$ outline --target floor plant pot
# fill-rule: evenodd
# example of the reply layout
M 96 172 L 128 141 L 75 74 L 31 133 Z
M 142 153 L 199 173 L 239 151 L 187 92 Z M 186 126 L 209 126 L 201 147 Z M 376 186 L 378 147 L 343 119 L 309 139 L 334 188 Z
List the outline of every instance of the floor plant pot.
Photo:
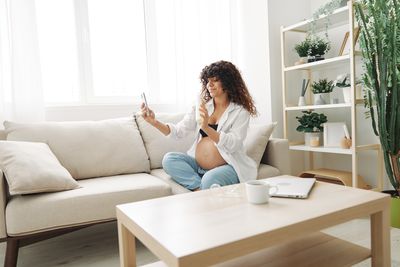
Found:
M 383 191 L 383 193 L 386 193 L 391 195 L 391 226 L 396 228 L 400 229 L 400 197 L 395 197 L 395 195 L 396 195 L 394 190 L 385 190 L 387 191 Z

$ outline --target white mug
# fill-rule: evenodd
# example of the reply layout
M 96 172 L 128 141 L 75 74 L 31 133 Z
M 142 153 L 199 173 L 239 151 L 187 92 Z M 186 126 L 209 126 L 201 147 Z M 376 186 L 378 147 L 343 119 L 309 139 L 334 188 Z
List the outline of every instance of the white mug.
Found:
M 274 186 L 272 186 L 266 182 L 264 181 L 254 180 L 252 180 L 245 183 L 247 198 L 249 202 L 255 204 L 259 204 L 268 203 L 270 197 L 271 191 L 271 189 L 275 189 L 275 194 L 278 190 L 278 187 Z

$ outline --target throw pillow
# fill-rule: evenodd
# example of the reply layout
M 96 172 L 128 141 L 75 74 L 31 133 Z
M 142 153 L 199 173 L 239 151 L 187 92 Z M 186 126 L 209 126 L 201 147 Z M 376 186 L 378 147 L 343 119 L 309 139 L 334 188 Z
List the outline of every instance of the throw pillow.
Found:
M 269 139 L 277 123 L 275 122 L 269 124 L 251 124 L 248 130 L 247 136 L 244 142 L 244 146 L 247 152 L 247 155 L 255 161 L 258 167 L 260 163 L 265 150 Z
M 79 184 L 74 180 L 70 174 L 59 162 L 50 149 L 47 144 L 43 143 L 11 141 L 0 141 L 0 169 L 4 172 L 9 188 L 10 195 L 26 194 L 46 192 L 51 192 L 67 190 L 78 188 Z

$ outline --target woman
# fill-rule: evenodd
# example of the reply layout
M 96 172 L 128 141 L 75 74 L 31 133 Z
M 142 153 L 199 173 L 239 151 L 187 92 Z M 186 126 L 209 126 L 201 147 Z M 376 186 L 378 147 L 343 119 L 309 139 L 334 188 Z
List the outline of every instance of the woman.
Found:
M 256 116 L 257 112 L 252 99 L 238 69 L 232 63 L 225 61 L 219 61 L 203 68 L 200 78 L 202 84 L 201 97 L 201 103 L 198 109 L 198 123 L 196 119 L 196 111 L 194 107 L 177 125 L 168 123 L 164 124 L 156 119 L 153 111 L 142 104 L 141 111 L 143 118 L 165 135 L 178 139 L 183 137 L 192 130 L 197 132 L 197 139 L 187 153 L 170 152 L 165 155 L 162 162 L 164 170 L 178 183 L 190 190 L 206 189 L 215 183 L 222 186 L 242 182 L 256 178 L 257 173 L 256 164 L 246 153 L 243 142 L 247 134 L 250 116 Z

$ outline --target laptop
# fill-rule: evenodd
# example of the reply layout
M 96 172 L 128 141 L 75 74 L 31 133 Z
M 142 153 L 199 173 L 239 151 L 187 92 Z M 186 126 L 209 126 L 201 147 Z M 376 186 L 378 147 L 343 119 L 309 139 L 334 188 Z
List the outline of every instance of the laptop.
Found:
M 293 176 L 287 175 L 281 175 L 283 176 L 268 178 L 263 180 L 272 185 L 278 187 L 278 191 L 270 196 L 278 197 L 295 198 L 303 199 L 308 198 L 310 192 L 316 180 L 315 178 L 301 178 Z

